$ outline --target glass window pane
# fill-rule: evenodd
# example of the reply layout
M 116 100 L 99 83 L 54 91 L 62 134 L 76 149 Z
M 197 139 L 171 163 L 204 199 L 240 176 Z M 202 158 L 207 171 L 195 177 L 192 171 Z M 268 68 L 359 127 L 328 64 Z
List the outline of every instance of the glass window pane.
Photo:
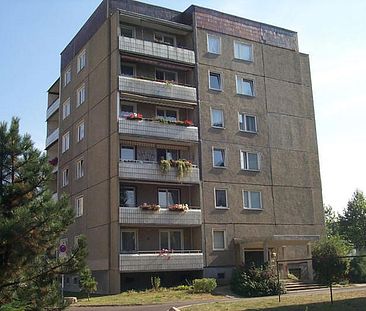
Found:
M 177 121 L 177 111 L 173 110 L 166 110 L 166 118 L 164 119 L 171 121 Z
M 136 206 L 136 202 L 135 189 L 131 187 L 121 187 L 120 196 L 120 206 L 125 207 L 134 207 Z
M 130 65 L 122 64 L 121 67 L 121 74 L 123 75 L 130 76 L 134 76 L 134 67 Z
M 133 38 L 134 37 L 133 34 L 133 29 L 128 27 L 125 27 L 121 26 L 121 35 L 125 37 Z
M 235 42 L 234 47 L 234 54 L 235 58 L 250 61 L 252 58 L 252 48 L 250 45 L 242 44 L 244 43 Z
M 121 159 L 124 160 L 135 160 L 135 151 L 134 147 L 124 146 L 122 146 L 121 149 Z
M 158 201 L 160 206 L 163 207 L 167 207 L 168 205 L 167 197 L 167 193 L 166 190 L 159 190 L 158 193 Z
M 226 190 L 215 190 L 215 195 L 216 201 L 215 203 L 216 207 L 227 207 L 226 196 Z
M 214 36 L 208 35 L 208 52 L 216 54 L 220 54 L 220 39 L 218 37 Z
M 251 208 L 253 208 L 260 209 L 261 207 L 260 192 L 251 192 Z
M 176 81 L 176 74 L 174 72 L 170 72 L 169 71 L 165 72 L 165 80 L 168 81 Z
M 176 250 L 180 250 L 182 249 L 181 232 L 179 231 L 171 231 L 170 234 L 170 249 Z
M 223 167 L 225 166 L 225 151 L 222 149 L 214 149 L 214 166 Z
M 169 36 L 164 36 L 164 43 L 169 44 L 167 45 L 172 45 L 173 47 L 174 43 L 174 38 Z
M 247 191 L 244 191 L 244 206 L 245 208 L 249 208 L 249 195 Z
M 122 243 L 121 247 L 123 252 L 130 251 L 136 251 L 136 249 L 135 232 L 122 232 L 122 238 L 121 236 Z
M 167 195 L 168 205 L 178 204 L 180 203 L 179 200 L 179 190 L 168 190 Z
M 157 109 L 157 113 L 156 111 L 157 115 L 157 117 L 162 118 L 166 117 L 165 116 L 165 111 L 161 109 Z
M 163 80 L 161 81 L 165 80 L 164 72 L 160 70 L 156 70 L 156 79 L 159 80 Z
M 212 109 L 212 126 L 218 127 L 222 127 L 224 126 L 223 121 L 223 111 L 218 109 Z
M 160 232 L 160 249 L 169 249 L 169 232 L 165 231 L 161 231 L 163 232 Z
M 247 131 L 256 132 L 256 120 L 254 116 L 246 116 L 246 129 Z
M 179 150 L 165 150 L 166 152 L 165 159 L 170 160 L 178 160 L 179 158 Z
M 254 153 L 247 153 L 248 161 L 248 169 L 254 170 L 258 170 L 259 168 L 258 154 Z
M 245 130 L 244 115 L 245 114 L 239 114 L 239 126 L 240 130 Z
M 214 241 L 214 249 L 223 249 L 225 248 L 224 237 L 224 232 L 222 231 L 214 231 L 213 235 Z
M 210 73 L 210 85 L 209 85 L 211 89 L 220 90 L 221 90 L 221 81 L 220 74 L 216 73 Z
M 126 117 L 130 115 L 132 113 L 134 113 L 134 106 L 132 105 L 121 104 L 120 107 L 120 117 Z

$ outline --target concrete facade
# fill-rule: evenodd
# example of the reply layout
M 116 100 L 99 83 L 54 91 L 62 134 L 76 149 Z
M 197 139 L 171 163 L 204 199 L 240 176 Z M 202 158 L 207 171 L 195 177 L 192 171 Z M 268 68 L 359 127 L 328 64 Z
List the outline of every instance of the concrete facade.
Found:
M 46 149 L 54 169 L 55 181 L 50 186 L 57 195 L 68 194 L 77 216 L 66 237 L 67 249 L 73 248 L 75 237 L 83 233 L 86 237 L 89 249 L 88 263 L 99 284 L 99 292 L 114 293 L 145 283 L 149 276 L 159 272 L 165 285 L 177 284 L 187 278 L 204 275 L 217 278 L 222 283 L 229 282 L 233 268 L 256 258 L 263 261 L 309 257 L 312 242 L 324 233 L 324 221 L 315 122 L 310 73 L 309 56 L 298 52 L 297 34 L 291 31 L 192 5 L 184 13 L 129 0 L 104 0 L 62 53 L 60 78 L 49 88 Z M 311 277 L 309 267 L 294 263 L 291 267 L 300 270 L 304 278 Z M 161 171 L 161 158 L 174 160 L 167 172 Z M 179 204 L 188 204 L 189 211 L 172 211 Z M 238 47 L 251 55 L 247 58 L 236 55 Z M 179 177 L 179 165 L 190 165 L 183 175 Z M 70 276 L 67 288 L 75 288 L 75 276 Z M 148 206 L 161 205 L 159 211 L 144 211 Z M 171 263 L 161 262 L 162 257 L 175 257 Z M 255 122 L 255 129 L 246 130 L 247 122 Z M 219 75 L 220 91 L 212 87 Z M 213 122 L 217 115 L 222 117 L 219 125 Z M 215 166 L 217 158 L 224 157 L 223 163 Z M 283 266 L 281 273 L 285 276 L 289 267 Z M 240 94 L 241 87 L 250 94 Z

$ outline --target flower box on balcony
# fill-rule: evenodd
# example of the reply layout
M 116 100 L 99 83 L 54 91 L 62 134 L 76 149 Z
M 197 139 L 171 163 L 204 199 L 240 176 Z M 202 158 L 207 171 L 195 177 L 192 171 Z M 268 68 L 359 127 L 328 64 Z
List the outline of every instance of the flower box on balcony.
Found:
M 189 210 L 188 204 L 173 204 L 168 207 L 169 210 L 172 211 L 184 212 Z
M 141 120 L 143 119 L 143 115 L 139 113 L 132 113 L 126 117 L 128 118 L 126 119 L 131 120 Z
M 151 204 L 144 203 L 138 207 L 141 208 L 143 210 L 158 211 L 160 210 L 160 205 L 156 204 Z

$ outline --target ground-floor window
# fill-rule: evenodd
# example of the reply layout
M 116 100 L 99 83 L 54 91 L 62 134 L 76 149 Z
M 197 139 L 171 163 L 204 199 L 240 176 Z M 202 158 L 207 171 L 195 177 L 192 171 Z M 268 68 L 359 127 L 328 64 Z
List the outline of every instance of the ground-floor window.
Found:
M 254 265 L 254 266 L 258 267 L 264 264 L 264 251 L 262 250 L 245 250 L 244 253 L 244 263 L 246 266 L 250 266 Z

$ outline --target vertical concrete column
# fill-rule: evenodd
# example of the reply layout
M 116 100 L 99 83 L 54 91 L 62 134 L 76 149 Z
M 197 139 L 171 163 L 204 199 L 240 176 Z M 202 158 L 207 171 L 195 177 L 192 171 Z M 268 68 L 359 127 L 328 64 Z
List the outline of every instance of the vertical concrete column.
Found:
M 283 273 L 282 277 L 285 278 L 287 278 L 288 274 L 288 266 L 287 262 L 283 262 L 283 269 L 282 273 Z M 281 259 L 286 260 L 287 258 L 287 251 L 286 246 L 282 246 L 281 249 L 282 247 L 282 256 L 283 258 Z
M 313 261 L 309 260 L 307 262 L 308 276 L 309 280 L 313 281 L 314 277 L 312 262 Z M 311 243 L 308 243 L 307 246 L 307 258 L 312 258 L 312 252 Z

